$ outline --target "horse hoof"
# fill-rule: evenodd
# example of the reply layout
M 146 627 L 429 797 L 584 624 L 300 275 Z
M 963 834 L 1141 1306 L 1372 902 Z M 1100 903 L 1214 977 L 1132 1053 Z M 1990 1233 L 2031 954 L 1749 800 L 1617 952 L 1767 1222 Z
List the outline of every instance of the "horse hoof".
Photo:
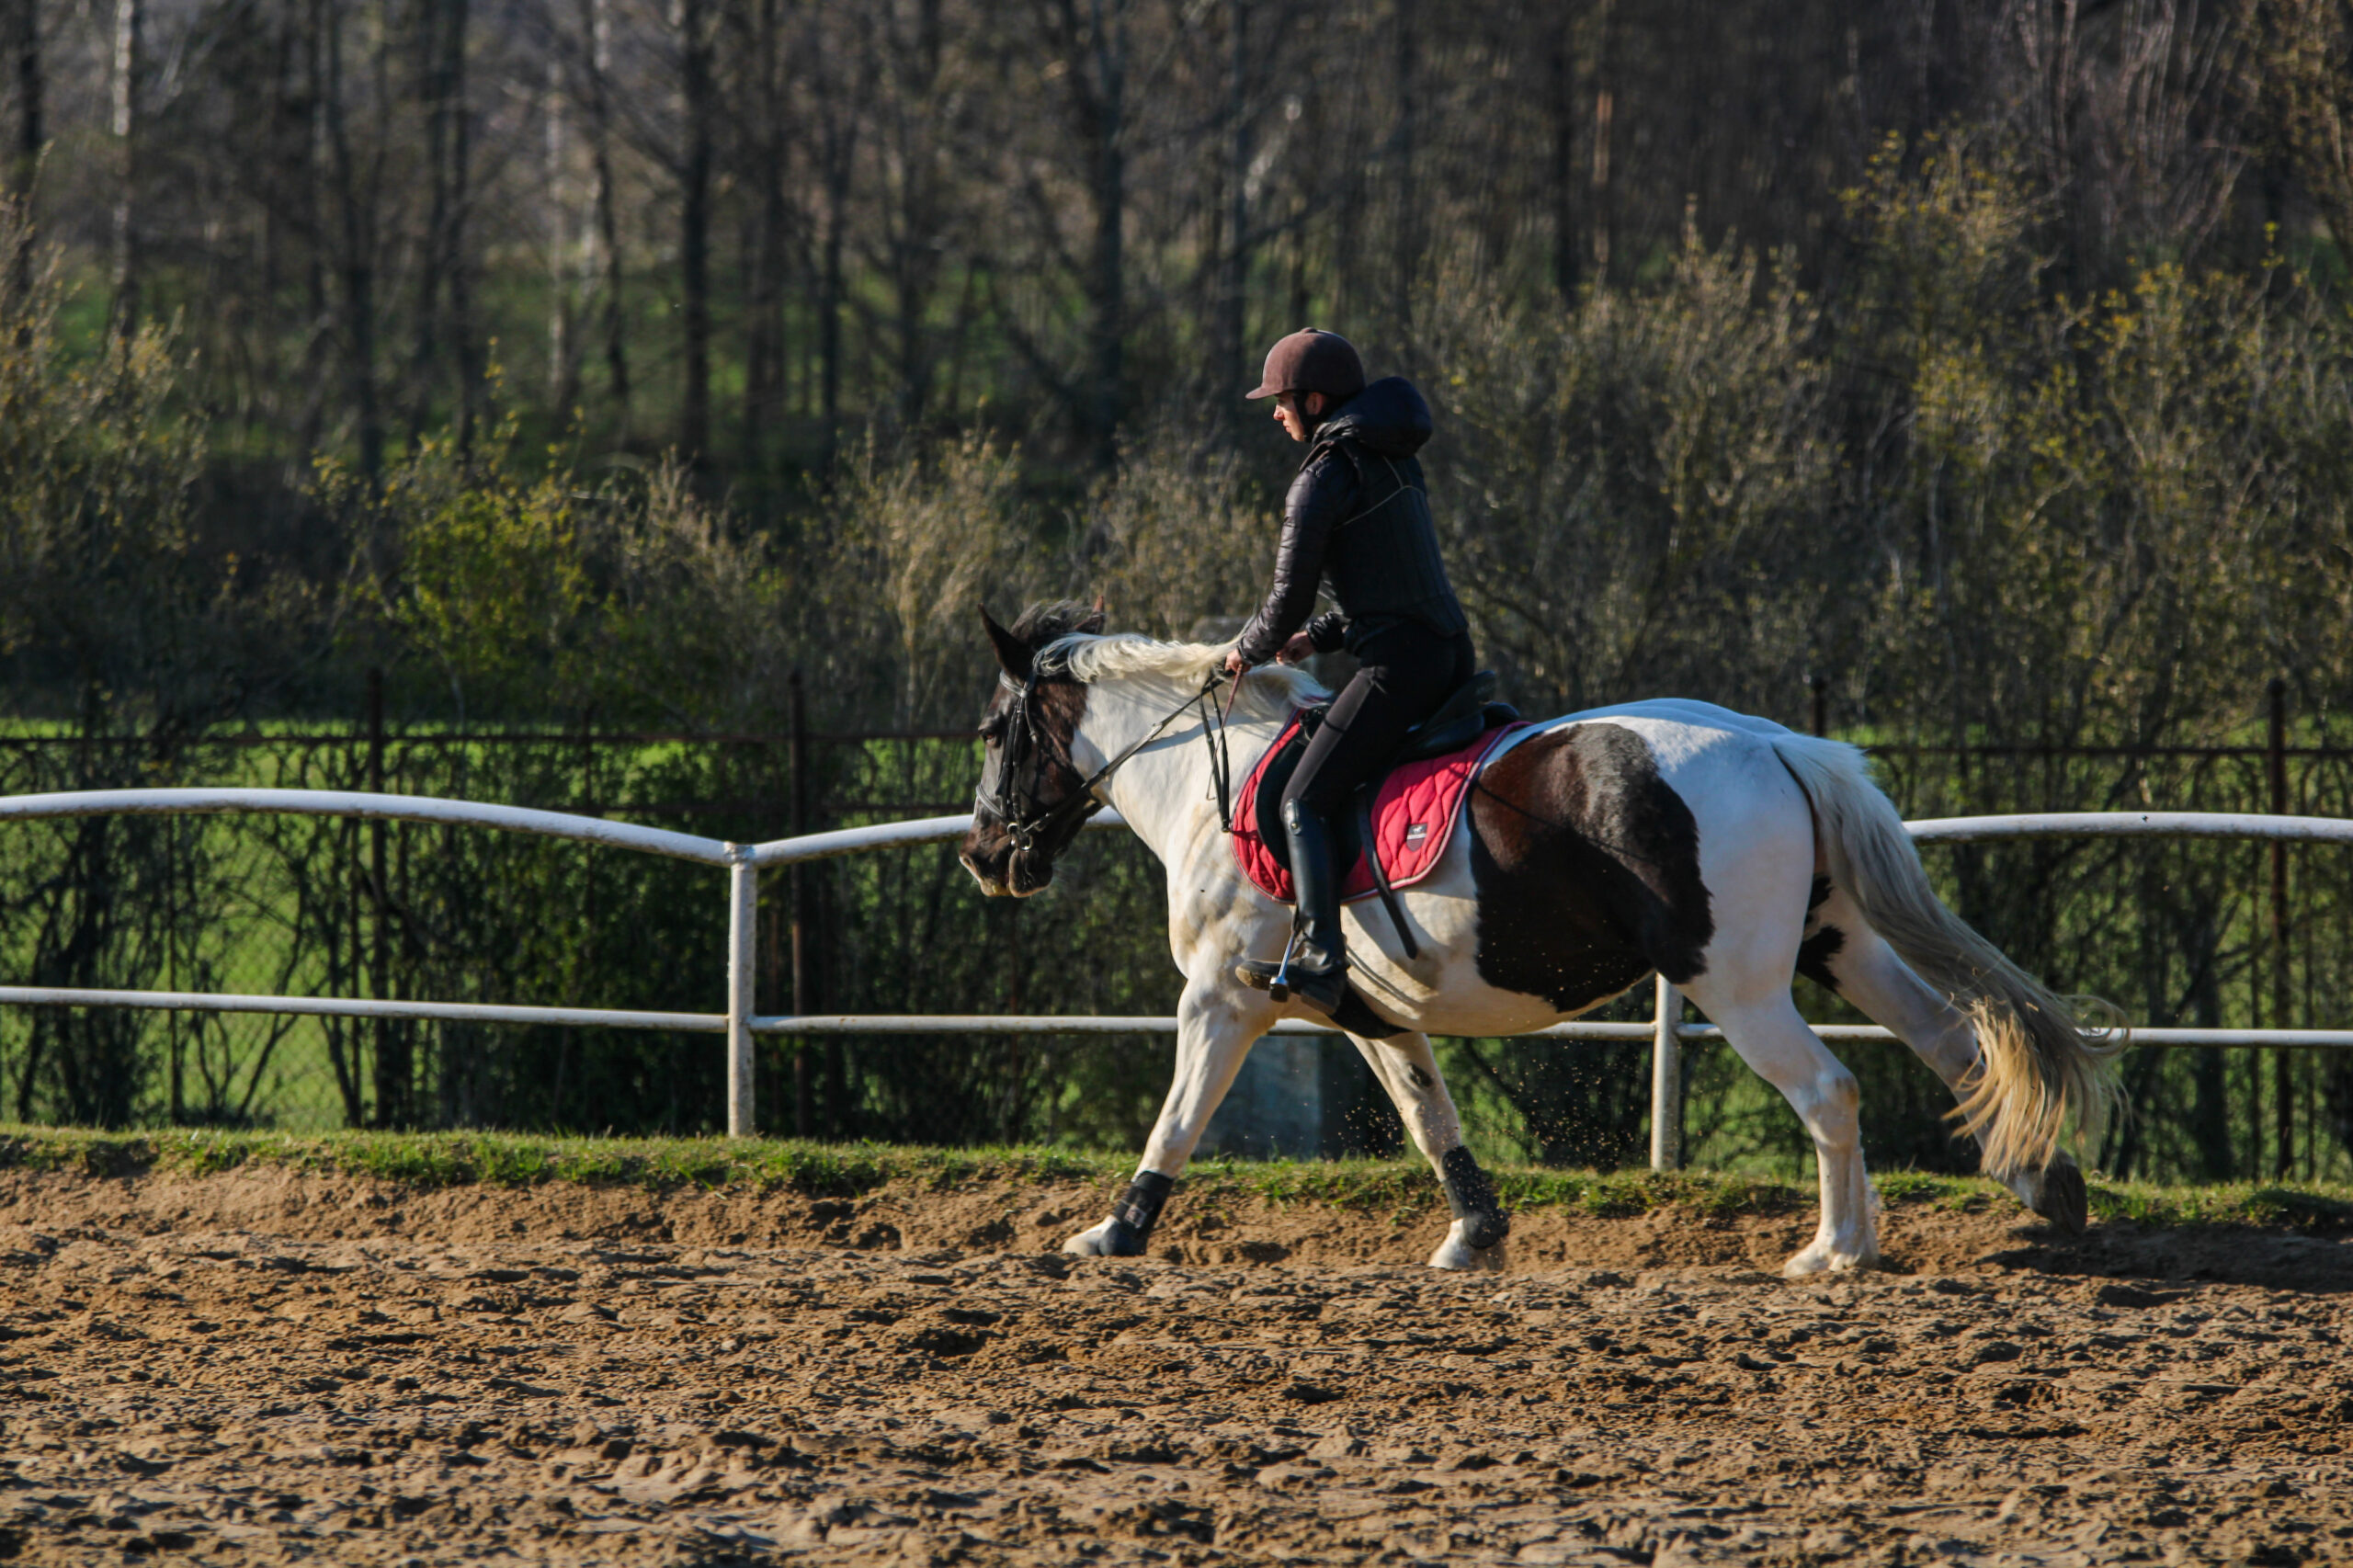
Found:
M 1065 1240 L 1061 1250 L 1067 1255 L 1085 1256 L 1141 1256 L 1147 1251 L 1147 1239 L 1124 1220 L 1115 1216 Z
M 1485 1247 L 1474 1246 L 1463 1234 L 1464 1221 L 1457 1221 L 1445 1240 L 1428 1260 L 1428 1267 L 1456 1272 L 1502 1272 L 1506 1267 L 1506 1244 L 1500 1240 Z
M 2083 1235 L 2088 1224 L 2088 1193 L 2082 1173 L 2072 1158 L 2062 1153 L 2041 1174 L 2033 1210 L 2070 1235 Z
M 1827 1273 L 1843 1273 L 1877 1267 L 1879 1261 L 1877 1252 L 1843 1252 L 1828 1242 L 1817 1241 L 1791 1257 L 1783 1267 L 1783 1278 L 1793 1279 L 1806 1278 Z

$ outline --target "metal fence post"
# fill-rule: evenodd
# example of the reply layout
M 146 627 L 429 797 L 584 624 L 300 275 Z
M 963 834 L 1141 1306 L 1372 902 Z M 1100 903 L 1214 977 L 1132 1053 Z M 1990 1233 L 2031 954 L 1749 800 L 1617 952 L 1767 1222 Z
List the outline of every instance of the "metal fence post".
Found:
M 752 1020 L 755 1000 L 757 871 L 751 846 L 730 845 L 729 877 L 730 913 L 727 980 L 728 1136 L 752 1137 L 756 1126 L 754 1095 Z
M 1672 1170 L 1680 1166 L 1682 1107 L 1679 1028 L 1683 1008 L 1681 994 L 1662 973 L 1656 977 L 1651 1117 L 1651 1166 L 1655 1170 Z

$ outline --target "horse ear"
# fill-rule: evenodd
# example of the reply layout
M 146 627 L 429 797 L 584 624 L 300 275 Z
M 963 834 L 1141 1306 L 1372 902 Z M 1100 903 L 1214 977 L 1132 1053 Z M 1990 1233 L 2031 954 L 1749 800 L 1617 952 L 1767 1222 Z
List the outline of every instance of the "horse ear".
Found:
M 1104 596 L 1098 592 L 1091 612 L 1074 628 L 1078 631 L 1088 634 L 1101 634 L 1108 624 Z
M 1006 673 L 1017 677 L 1027 677 L 1031 671 L 1032 651 L 1011 632 L 997 623 L 983 603 L 979 608 L 981 619 L 1001 665 Z

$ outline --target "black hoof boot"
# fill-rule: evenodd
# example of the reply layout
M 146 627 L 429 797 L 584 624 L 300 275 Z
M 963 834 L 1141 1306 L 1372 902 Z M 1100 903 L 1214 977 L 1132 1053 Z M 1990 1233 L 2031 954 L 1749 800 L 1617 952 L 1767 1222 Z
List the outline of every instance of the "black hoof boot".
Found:
M 2088 1225 L 2088 1194 L 2082 1172 L 2072 1157 L 2061 1153 L 2043 1171 L 2034 1211 L 2070 1235 L 2083 1235 Z
M 1463 1242 L 1472 1247 L 1483 1252 L 1504 1243 L 1509 1233 L 1509 1218 L 1501 1205 L 1494 1185 L 1466 1147 L 1458 1146 L 1443 1154 L 1441 1165 L 1445 1191 L 1455 1220 L 1463 1222 Z
M 1108 1221 L 1104 1236 L 1101 1256 L 1130 1257 L 1144 1256 L 1148 1249 L 1148 1235 L 1137 1230 L 1124 1220 L 1115 1216 Z
M 1174 1179 L 1153 1171 L 1139 1171 L 1113 1209 L 1104 1230 L 1100 1256 L 1128 1257 L 1143 1256 L 1147 1252 L 1151 1233 L 1174 1185 Z

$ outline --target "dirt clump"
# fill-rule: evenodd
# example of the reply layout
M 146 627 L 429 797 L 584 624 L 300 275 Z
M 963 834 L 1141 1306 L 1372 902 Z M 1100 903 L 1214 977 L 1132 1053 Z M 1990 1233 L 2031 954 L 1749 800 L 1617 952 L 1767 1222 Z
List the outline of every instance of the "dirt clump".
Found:
M 513 1556 L 555 1562 L 1460 1562 L 1508 1563 L 2325 1562 L 2353 1554 L 2353 1502 L 2344 1449 L 2353 1397 L 2344 1244 L 2282 1234 L 2105 1227 L 2065 1245 L 2013 1212 L 1891 1211 L 1893 1271 L 1791 1285 L 1771 1271 L 1803 1235 L 1807 1216 L 1522 1215 L 1509 1273 L 1448 1277 L 1420 1267 L 1441 1221 L 1227 1198 L 1173 1205 L 1159 1256 L 1077 1261 L 1050 1250 L 1108 1196 L 1077 1185 L 897 1186 L 851 1198 L 576 1187 L 416 1189 L 281 1171 L 106 1180 L 17 1171 L 0 1177 L 0 1557 L 30 1562 L 273 1559 L 428 1563 Z

